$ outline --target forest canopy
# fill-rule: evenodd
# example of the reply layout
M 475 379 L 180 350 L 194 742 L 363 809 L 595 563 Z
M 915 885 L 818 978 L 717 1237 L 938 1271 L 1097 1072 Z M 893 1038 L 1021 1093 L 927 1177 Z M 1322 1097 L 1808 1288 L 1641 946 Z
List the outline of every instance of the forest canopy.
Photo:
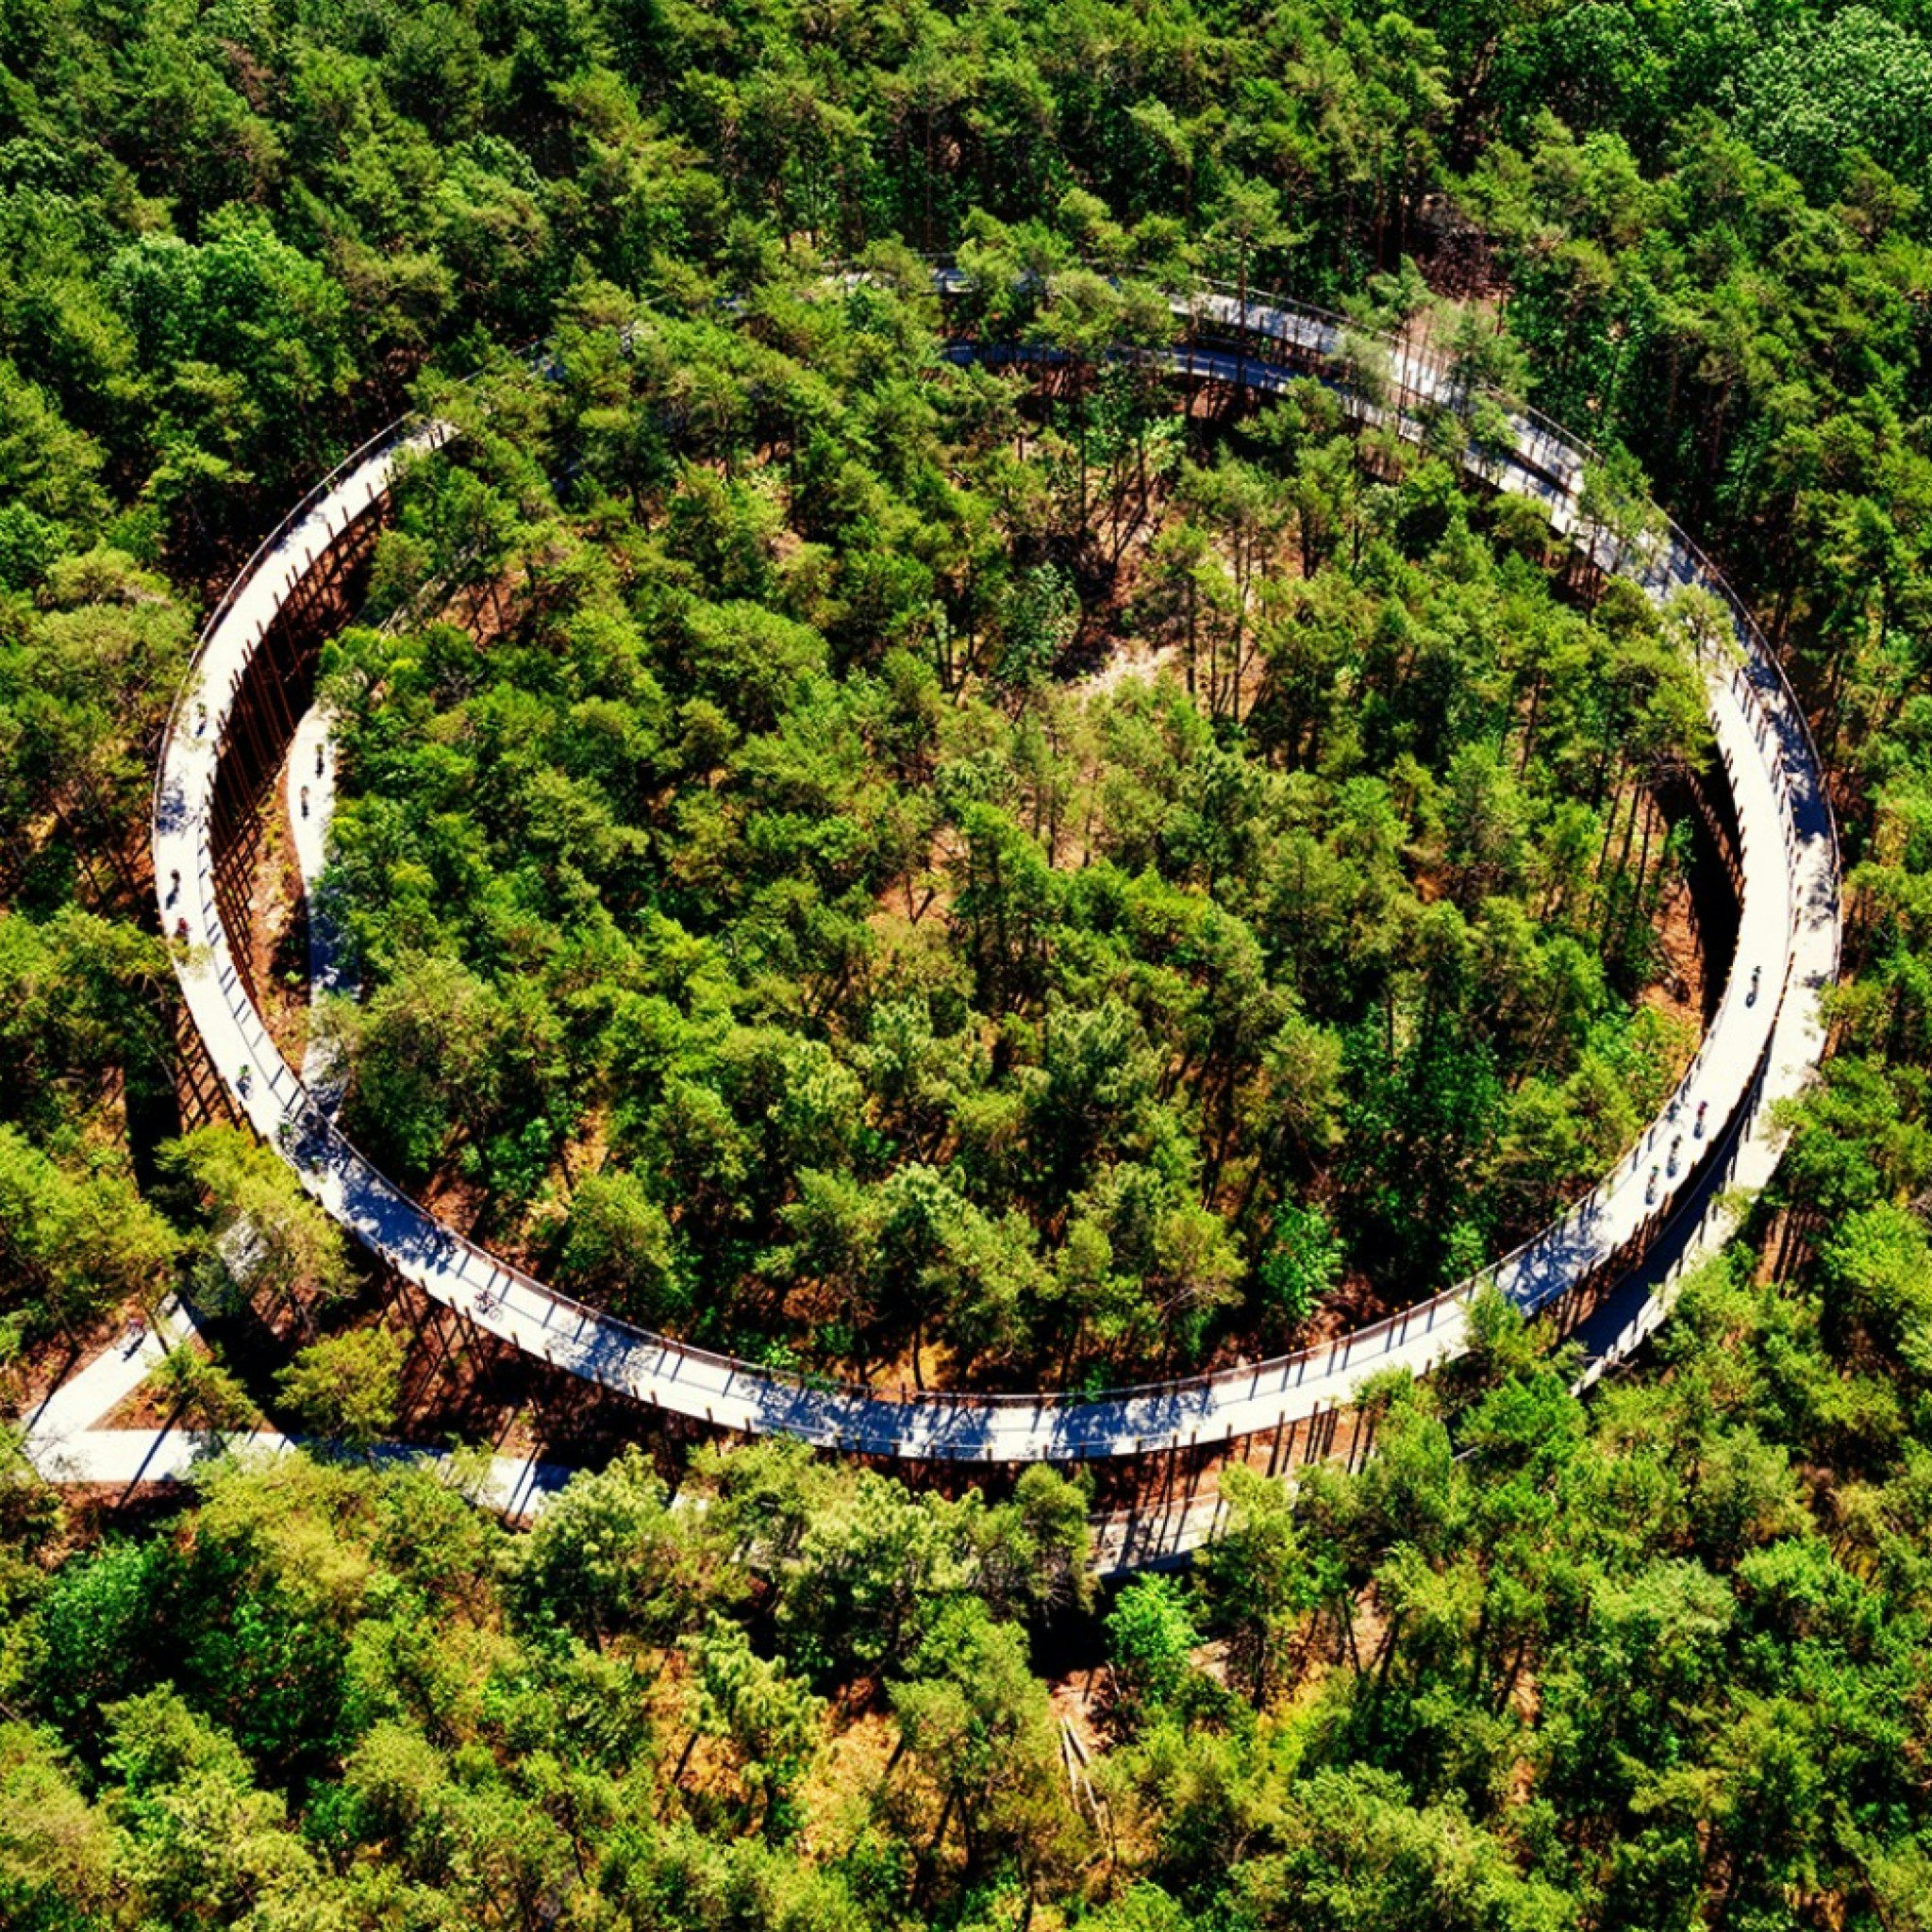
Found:
M 1352 433 L 1319 383 L 1232 425 L 1189 416 L 1157 366 L 1109 359 L 1160 298 L 1074 269 L 1016 298 L 1024 237 L 977 225 L 975 316 L 938 317 L 916 265 L 907 288 L 764 281 L 742 322 L 684 321 L 587 291 L 539 376 L 488 378 L 460 403 L 470 440 L 408 480 L 375 563 L 375 605 L 397 619 L 343 640 L 327 676 L 347 799 L 334 822 L 331 887 L 366 982 L 334 1015 L 350 1071 L 348 1131 L 405 1178 L 480 1186 L 481 1228 L 571 1292 L 717 1347 L 837 1371 L 970 1374 L 1128 1382 L 1236 1341 L 1278 1351 L 1338 1288 L 1402 1307 L 1522 1240 L 1623 1155 L 1681 1066 L 1701 1012 L 1633 1000 L 1684 985 L 1655 929 L 1686 848 L 1656 807 L 1660 787 L 1701 767 L 1707 739 L 1689 624 L 1621 586 L 1591 610 L 1558 593 L 1569 553 L 1524 499 L 1484 503 L 1457 487 L 1454 418 L 1430 454 Z M 1047 380 L 944 364 L 933 330 L 973 325 L 1058 345 Z
M 177 1287 L 211 1312 L 221 1355 L 179 1347 L 130 1406 L 152 1419 L 308 1431 L 318 1455 L 202 1468 L 192 1493 L 56 1488 L 25 1455 L 0 1465 L 0 1922 L 34 1932 L 1911 1932 L 1932 1898 L 1932 16 L 1922 0 L 1466 0 L 1401 9 L 1202 0 L 0 0 L 0 1374 L 15 1414 Z M 1366 1394 L 1376 1453 L 1362 1468 L 1223 1478 L 1226 1530 L 1194 1572 L 1093 1590 L 1089 1492 L 1051 1471 L 949 1497 L 783 1447 L 597 1456 L 528 1530 L 492 1519 L 475 1457 L 436 1474 L 380 1453 L 450 1360 L 408 1324 L 275 1151 L 180 1110 L 180 1011 L 147 857 L 154 750 L 203 616 L 266 529 L 341 456 L 412 407 L 462 416 L 456 459 L 408 478 L 366 613 L 333 662 L 347 766 L 338 863 L 366 977 L 355 1105 L 395 1165 L 586 1292 L 696 1332 L 884 1374 L 920 1340 L 991 1384 L 1033 1360 L 1072 1379 L 1274 1342 L 1340 1281 L 1418 1293 L 1528 1221 L 1612 1141 L 1681 1048 L 1656 1019 L 1671 761 L 1699 751 L 1671 627 L 1558 573 L 1546 528 L 1454 484 L 1454 446 L 1403 454 L 1345 434 L 1314 391 L 1216 425 L 1101 367 L 1097 343 L 1171 326 L 1116 295 L 1200 275 L 1429 336 L 1596 445 L 1615 498 L 1653 496 L 1710 548 L 1788 667 L 1829 766 L 1848 885 L 1828 1053 L 1771 1191 L 1636 1364 L 1579 1399 L 1572 1362 L 1487 1302 L 1457 1372 Z M 1074 359 L 1046 392 L 941 364 L 921 258 L 1057 299 L 966 318 L 986 338 L 1047 326 Z M 944 1269 L 884 1312 L 874 1261 L 889 1210 L 918 1222 Z M 1457 1158 L 1401 1163 L 1450 1113 Z M 862 261 L 868 291 L 811 297 Z

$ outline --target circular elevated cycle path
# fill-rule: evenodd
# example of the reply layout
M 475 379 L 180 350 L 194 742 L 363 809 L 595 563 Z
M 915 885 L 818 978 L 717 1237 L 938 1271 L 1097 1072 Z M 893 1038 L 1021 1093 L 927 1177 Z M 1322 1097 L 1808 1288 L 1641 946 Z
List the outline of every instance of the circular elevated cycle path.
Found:
M 1741 907 L 1735 965 L 1698 1055 L 1670 1104 L 1591 1194 L 1510 1256 L 1437 1299 L 1323 1347 L 1204 1377 L 1087 1398 L 893 1392 L 812 1383 L 663 1340 L 557 1294 L 437 1222 L 350 1145 L 273 1042 L 241 979 L 215 899 L 209 840 L 216 768 L 227 716 L 269 623 L 344 530 L 383 504 L 400 458 L 437 447 L 450 433 L 442 424 L 401 427 L 364 446 L 283 521 L 216 609 L 163 742 L 154 814 L 157 882 L 182 875 L 179 900 L 160 882 L 164 929 L 189 925 L 177 970 L 192 1019 L 241 1110 L 264 1139 L 280 1147 L 327 1210 L 412 1283 L 520 1349 L 647 1404 L 727 1429 L 793 1435 L 822 1445 L 881 1456 L 1024 1463 L 1142 1454 L 1266 1433 L 1347 1405 L 1360 1379 L 1391 1367 L 1422 1374 L 1464 1348 L 1468 1302 L 1489 1282 L 1530 1312 L 1643 1242 L 1645 1259 L 1586 1328 L 1598 1369 L 1653 1328 L 1680 1270 L 1728 1231 L 1727 1189 L 1761 1186 L 1778 1158 L 1771 1106 L 1803 1088 L 1823 1049 L 1818 995 L 1837 969 L 1839 860 L 1822 770 L 1802 716 L 1755 626 L 1691 544 L 1667 526 L 1624 541 L 1585 525 L 1578 507 L 1587 452 L 1526 412 L 1512 419 L 1513 448 L 1472 453 L 1466 466 L 1489 483 L 1541 499 L 1557 532 L 1661 601 L 1695 586 L 1720 596 L 1733 634 L 1707 650 L 1709 721 L 1741 827 Z M 1343 326 L 1328 318 L 1210 293 L 1188 301 L 1192 341 L 1154 358 L 1180 374 L 1274 390 L 1343 351 Z M 1353 413 L 1419 434 L 1415 409 L 1448 400 L 1448 377 L 1425 358 L 1397 354 L 1391 392 Z M 953 345 L 955 359 L 1025 360 L 1028 351 Z

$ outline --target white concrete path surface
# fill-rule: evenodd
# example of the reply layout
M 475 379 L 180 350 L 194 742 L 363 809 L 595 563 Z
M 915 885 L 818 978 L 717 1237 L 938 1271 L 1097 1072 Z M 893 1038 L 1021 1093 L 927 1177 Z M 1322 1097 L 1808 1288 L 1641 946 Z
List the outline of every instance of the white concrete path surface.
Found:
M 1778 1157 L 1770 1106 L 1803 1087 L 1822 1046 L 1817 993 L 1836 969 L 1839 867 L 1820 767 L 1804 724 L 1755 628 L 1689 543 L 1670 532 L 1616 559 L 1606 538 L 1578 530 L 1582 450 L 1525 414 L 1513 451 L 1474 455 L 1469 466 L 1491 482 L 1541 498 L 1557 528 L 1637 579 L 1660 602 L 1690 583 L 1721 594 L 1734 616 L 1736 655 L 1708 665 L 1710 719 L 1745 834 L 1739 959 L 1696 1061 L 1667 1108 L 1598 1188 L 1550 1228 L 1466 1285 L 1332 1345 L 1194 1380 L 1091 1398 L 919 1395 L 817 1385 L 665 1341 L 558 1295 L 434 1221 L 330 1127 L 316 1098 L 283 1060 L 249 1002 L 214 902 L 208 835 L 215 760 L 228 709 L 265 626 L 289 592 L 350 523 L 381 505 L 397 454 L 441 441 L 442 425 L 410 428 L 359 451 L 278 528 L 212 620 L 162 749 L 155 824 L 157 878 L 181 871 L 191 938 L 177 967 L 192 1019 L 250 1122 L 291 1158 L 326 1208 L 409 1280 L 522 1349 L 649 1405 L 741 1431 L 791 1433 L 824 1445 L 893 1456 L 1011 1462 L 1131 1455 L 1267 1431 L 1346 1405 L 1362 1376 L 1396 1365 L 1420 1373 L 1460 1350 L 1468 1299 L 1491 1280 L 1528 1310 L 1541 1306 L 1655 1224 L 1650 1280 L 1601 1347 L 1612 1356 L 1654 1326 L 1680 1268 L 1723 1236 L 1724 1190 L 1759 1186 Z M 1178 369 L 1273 388 L 1308 370 L 1269 365 L 1269 345 L 1303 363 L 1341 348 L 1339 326 L 1321 318 L 1256 304 L 1248 308 L 1249 346 L 1201 341 L 1161 358 Z M 1192 306 L 1208 330 L 1239 325 L 1231 298 L 1209 294 Z M 1414 405 L 1442 392 L 1441 375 L 1421 362 L 1408 369 Z M 1393 403 L 1357 412 L 1420 427 Z M 321 855 L 308 836 L 297 846 L 305 861 Z M 1700 1103 L 1707 1106 L 1705 1138 L 1693 1127 Z
M 169 1296 L 153 1321 L 141 1331 L 125 1330 L 82 1368 L 51 1390 L 20 1424 L 27 1441 L 51 1454 L 86 1432 L 136 1391 L 170 1350 L 193 1331 L 176 1297 Z
M 303 882 L 308 926 L 308 981 L 312 1021 L 319 1020 L 322 1002 L 332 995 L 353 993 L 354 981 L 344 969 L 341 938 L 326 892 L 320 889 L 335 797 L 337 765 L 327 715 L 319 706 L 310 706 L 300 718 L 291 741 L 285 775 L 285 788 L 298 869 Z M 301 1071 L 303 1083 L 320 1112 L 333 1120 L 343 1097 L 346 1072 L 335 1044 L 311 1024 Z
M 190 1484 L 211 1461 L 225 1457 L 247 1460 L 274 1457 L 303 1447 L 302 1440 L 269 1431 L 241 1432 L 219 1437 L 181 1427 L 168 1430 L 91 1430 L 75 1436 L 58 1448 L 28 1440 L 28 1457 L 45 1477 L 61 1483 L 129 1490 L 145 1484 Z M 532 1517 L 568 1482 L 575 1470 L 541 1459 L 494 1456 L 480 1465 L 480 1480 L 470 1488 L 470 1464 L 448 1455 L 391 1445 L 374 1451 L 372 1460 L 381 1466 L 415 1461 L 440 1473 L 450 1483 L 461 1482 L 475 1502 L 513 1520 Z

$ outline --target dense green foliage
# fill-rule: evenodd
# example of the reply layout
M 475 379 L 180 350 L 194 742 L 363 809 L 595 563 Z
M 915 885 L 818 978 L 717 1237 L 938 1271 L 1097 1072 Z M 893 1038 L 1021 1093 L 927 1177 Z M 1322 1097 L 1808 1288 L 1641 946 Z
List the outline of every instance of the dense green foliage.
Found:
M 1616 1158 L 1669 1085 L 1675 1031 L 1626 1001 L 1657 965 L 1651 919 L 1673 868 L 1646 788 L 1703 757 L 1702 691 L 1677 631 L 1622 586 L 1590 622 L 1557 604 L 1541 565 L 1550 539 L 1518 502 L 1476 511 L 1444 461 L 1342 433 L 1332 395 L 1307 383 L 1210 460 L 1190 461 L 1158 372 L 1064 366 L 1038 423 L 1015 377 L 940 376 L 920 306 L 874 286 L 831 302 L 767 282 L 743 330 L 641 315 L 558 338 L 560 368 L 471 413 L 471 460 L 416 475 L 377 559 L 378 596 L 466 619 L 347 639 L 328 682 L 351 800 L 336 819 L 334 886 L 364 967 L 364 1003 L 343 1008 L 353 1136 L 408 1177 L 458 1163 L 489 1187 L 490 1227 L 570 1290 L 718 1346 L 791 1348 L 815 1367 L 895 1362 L 938 1338 L 958 1364 L 1119 1380 L 1199 1355 L 1215 1315 L 1278 1348 L 1315 1296 L 1287 1277 L 1312 1247 L 1407 1299 L 1520 1240 Z M 1056 280 L 1043 313 L 1003 327 L 1050 332 L 1068 302 L 1105 341 L 1143 297 Z M 575 452 L 560 507 L 538 467 L 550 452 Z M 1123 631 L 1154 654 L 1124 678 Z
M 920 1314 L 969 1315 L 987 1274 L 998 1330 L 953 1338 L 991 1373 L 1016 1351 L 1115 1362 L 1209 1338 L 1140 1313 L 1153 1277 L 1090 1195 L 1124 1167 L 1152 1168 L 1259 1322 L 1299 1319 L 1347 1261 L 1407 1289 L 1535 1210 L 1492 1184 L 1511 1174 L 1501 1109 L 1547 1199 L 1615 1125 L 1605 1067 L 1631 1069 L 1651 753 L 1674 737 L 1599 740 L 1624 762 L 1579 775 L 1613 673 L 1656 647 L 1614 605 L 1587 616 L 1552 599 L 1539 533 L 1442 488 L 1431 462 L 1339 441 L 1307 398 L 1298 416 L 1181 445 L 1163 408 L 1091 375 L 1105 337 L 1167 326 L 1074 262 L 1157 282 L 1186 270 L 1354 307 L 1365 323 L 1434 319 L 1474 371 L 1588 430 L 1709 541 L 1788 655 L 1832 762 L 1852 869 L 1834 1054 L 1794 1135 L 1764 1237 L 1691 1287 L 1653 1360 L 1580 1406 L 1499 1323 L 1480 1360 L 1427 1394 L 1393 1391 L 1363 1474 L 1231 1480 L 1235 1532 L 1185 1581 L 1137 1583 L 1095 1613 L 1074 1602 L 1084 1502 L 1030 1475 L 1014 1505 L 919 1499 L 774 1449 L 688 1477 L 682 1507 L 639 1464 L 585 1480 L 521 1538 L 421 1475 L 291 1464 L 211 1480 L 173 1520 L 77 1548 L 86 1521 L 19 1466 L 0 1482 L 0 1920 L 38 1931 L 161 1927 L 1022 1928 L 1100 1932 L 1924 1926 L 1932 1894 L 1932 24 L 1922 0 L 1418 7 L 1022 0 L 931 7 L 691 0 L 0 0 L 0 1363 L 20 1388 L 119 1312 L 178 1281 L 286 1313 L 293 1358 L 243 1380 L 187 1350 L 163 1395 L 234 1424 L 256 1407 L 381 1435 L 395 1403 L 393 1347 L 307 1325 L 355 1288 L 341 1242 L 284 1168 L 220 1131 L 168 1141 L 173 992 L 145 915 L 146 775 L 208 589 L 333 457 L 411 401 L 484 370 L 464 462 L 418 478 L 377 592 L 394 600 L 439 575 L 444 614 L 493 640 L 421 621 L 341 667 L 386 702 L 352 707 L 368 957 L 405 1160 L 475 1161 L 505 1230 L 626 1305 L 796 1343 L 874 1277 L 841 1251 L 950 1136 L 941 1220 L 972 1228 L 922 1309 L 825 1353 L 883 1359 Z M 894 244 L 1058 276 L 1039 325 L 1087 371 L 1040 408 L 935 369 L 933 328 Z M 1422 1053 L 1431 998 L 1507 1099 L 1416 1180 L 1446 1191 L 1424 1224 L 1378 1204 L 1374 1019 Z M 1108 1015 L 1156 1061 L 1117 1149 L 1066 1145 L 1041 1086 L 1064 1010 Z M 1106 636 L 1174 645 L 1175 598 L 1239 578 L 1245 478 L 1287 509 L 1235 644 L 1209 599 L 1193 691 L 1102 691 Z M 983 993 L 960 908 L 969 829 L 1040 874 L 1052 951 L 1013 954 Z M 1041 1674 L 1058 1646 L 1107 1645 L 1091 1765 L 1070 1772 Z M 1439 982 L 1425 932 L 1487 986 L 1501 968 L 1583 961 L 1514 1020 Z M 668 1212 L 673 1159 L 745 1161 L 711 1226 Z M 945 938 L 934 989 L 870 986 L 905 926 Z M 803 303 L 822 261 L 873 257 L 897 294 Z M 1557 814 L 1566 804 L 1614 832 L 1551 901 Z M 1503 858 L 1456 847 L 1453 772 L 1512 834 Z M 1265 1147 L 1242 1109 L 1291 1082 L 1317 1109 Z M 1299 954 L 1271 925 L 1285 851 L 1306 853 Z M 746 1153 L 720 1068 L 774 1084 Z M 977 1057 L 946 1049 L 979 999 L 1015 1022 Z M 1253 964 L 1253 999 L 1153 942 Z M 511 352 L 564 342 L 568 381 L 533 383 Z M 1091 807 L 1093 863 L 1039 840 Z M 377 835 L 387 795 L 417 804 L 393 851 Z M 451 1087 L 444 1052 L 477 1053 L 474 1089 Z
M 575 1480 L 529 1533 L 510 1537 L 432 1475 L 289 1463 L 213 1473 L 173 1530 L 70 1560 L 50 1582 L 26 1559 L 59 1513 L 22 1490 L 8 1511 L 14 1634 L 0 1668 L 0 1907 L 13 1926 L 486 1927 L 800 1932 L 1081 1925 L 1102 1932 L 1557 1932 L 1578 1926 L 1921 1925 L 1932 1854 L 1923 1743 L 1932 1675 L 1932 1491 L 1924 1439 L 1929 1371 L 1883 1290 L 1839 1323 L 1713 1267 L 1686 1294 L 1654 1380 L 1617 1387 L 1587 1412 L 1512 1325 L 1436 1394 L 1396 1391 L 1364 1472 L 1315 1471 L 1293 1496 L 1242 1469 L 1226 1477 L 1234 1518 L 1192 1582 L 1145 1576 L 1117 1592 L 1102 1620 L 1109 1665 L 1049 1691 L 1033 1642 L 1087 1644 L 1085 1496 L 1048 1471 L 1030 1471 L 1009 1503 L 943 1502 L 780 1445 L 703 1457 L 675 1504 L 641 1458 Z M 1869 1240 L 1829 1260 L 1832 1285 L 1871 1273 Z

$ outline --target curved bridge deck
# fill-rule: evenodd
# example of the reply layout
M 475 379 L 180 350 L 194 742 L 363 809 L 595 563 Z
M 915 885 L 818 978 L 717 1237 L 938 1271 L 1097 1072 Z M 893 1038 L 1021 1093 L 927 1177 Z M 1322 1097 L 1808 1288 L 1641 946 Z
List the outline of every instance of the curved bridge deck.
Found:
M 1780 1150 L 1770 1108 L 1803 1087 L 1823 1051 L 1819 993 L 1837 970 L 1840 864 L 1823 770 L 1801 712 L 1755 624 L 1694 545 L 1673 527 L 1626 544 L 1585 523 L 1579 504 L 1589 450 L 1529 411 L 1516 414 L 1509 449 L 1472 449 L 1465 465 L 1484 482 L 1541 500 L 1556 530 L 1603 568 L 1629 576 L 1660 604 L 1686 587 L 1710 591 L 1728 614 L 1731 636 L 1707 649 L 1708 716 L 1740 832 L 1741 908 L 1734 966 L 1698 1055 L 1664 1110 L 1592 1192 L 1524 1245 L 1454 1290 L 1329 1345 L 1208 1376 L 1092 1397 L 917 1394 L 815 1384 L 657 1337 L 559 1295 L 441 1224 L 382 1174 L 339 1132 L 274 1043 L 252 999 L 217 901 L 210 844 L 217 771 L 235 698 L 277 612 L 348 530 L 382 509 L 399 457 L 441 443 L 445 425 L 403 425 L 373 441 L 317 487 L 263 544 L 213 615 L 162 746 L 153 826 L 157 881 L 181 874 L 180 902 L 162 890 L 164 930 L 186 919 L 190 942 L 177 966 L 189 1014 L 242 1113 L 291 1160 L 325 1208 L 411 1283 L 519 1349 L 650 1406 L 736 1431 L 791 1434 L 822 1445 L 882 1457 L 1018 1463 L 1143 1455 L 1274 1432 L 1346 1407 L 1363 1377 L 1392 1366 L 1421 1374 L 1462 1351 L 1471 1297 L 1491 1283 L 1530 1312 L 1582 1283 L 1622 1282 L 1582 1326 L 1592 1374 L 1637 1344 L 1659 1321 L 1677 1274 L 1729 1232 L 1729 1191 L 1762 1186 Z M 1158 358 L 1180 375 L 1269 391 L 1309 373 L 1335 380 L 1345 340 L 1335 319 L 1207 291 L 1176 303 L 1190 339 Z M 1357 418 L 1420 436 L 1421 413 L 1450 401 L 1449 375 L 1429 359 L 1397 351 L 1387 393 L 1369 405 L 1345 390 Z M 956 359 L 1026 360 L 1029 352 L 957 343 Z M 1166 1539 L 1175 1549 L 1198 1540 L 1207 1523 L 1191 1519 Z M 1650 1169 L 1672 1168 L 1651 1192 Z

